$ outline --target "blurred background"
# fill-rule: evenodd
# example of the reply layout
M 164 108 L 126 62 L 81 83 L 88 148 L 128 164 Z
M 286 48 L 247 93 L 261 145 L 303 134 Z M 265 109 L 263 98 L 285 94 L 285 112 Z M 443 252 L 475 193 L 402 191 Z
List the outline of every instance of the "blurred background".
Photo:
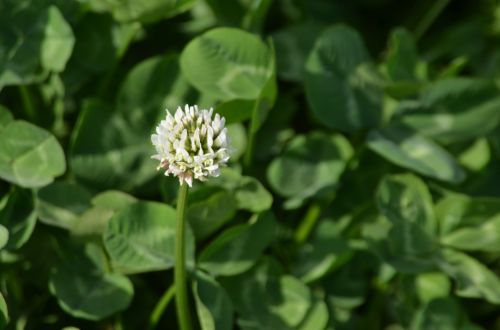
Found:
M 189 205 L 188 266 L 193 278 L 191 309 L 200 329 L 328 330 L 339 329 L 450 329 L 456 330 L 500 329 L 500 89 L 500 4 L 494 0 L 350 0 L 0 0 L 0 329 L 177 329 L 171 291 L 177 179 L 157 173 L 150 137 L 165 112 L 186 104 L 213 107 L 225 117 L 234 148 L 229 168 L 217 180 L 192 188 Z

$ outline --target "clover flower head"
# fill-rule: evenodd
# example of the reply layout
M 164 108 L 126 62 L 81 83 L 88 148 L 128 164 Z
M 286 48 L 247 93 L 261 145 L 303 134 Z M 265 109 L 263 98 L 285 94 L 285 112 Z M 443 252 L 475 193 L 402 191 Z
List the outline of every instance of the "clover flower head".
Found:
M 152 135 L 151 139 L 157 153 L 151 157 L 160 161 L 158 169 L 164 169 L 167 176 L 171 174 L 178 177 L 181 185 L 185 182 L 191 187 L 194 178 L 205 182 L 209 176 L 218 176 L 220 172 L 220 167 L 225 166 L 229 158 L 230 143 L 225 125 L 225 118 L 217 114 L 212 118 L 213 108 L 199 110 L 197 105 L 192 106 L 186 105 L 184 110 L 179 106 L 173 117 L 167 109 L 167 116 L 156 128 L 156 134 Z

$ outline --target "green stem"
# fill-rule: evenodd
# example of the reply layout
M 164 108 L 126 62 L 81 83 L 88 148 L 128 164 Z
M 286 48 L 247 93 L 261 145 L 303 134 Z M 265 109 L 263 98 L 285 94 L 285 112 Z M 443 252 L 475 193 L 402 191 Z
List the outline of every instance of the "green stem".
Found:
M 112 65 L 107 71 L 107 72 L 101 81 L 98 87 L 98 94 L 104 98 L 105 98 L 106 94 L 114 76 L 121 60 L 122 60 L 125 54 L 132 43 L 132 41 L 139 32 L 141 28 L 136 28 L 131 30 L 125 38 L 130 39 L 120 47 L 117 52 L 117 56 L 115 61 Z
M 246 152 L 244 156 L 243 162 L 244 166 L 245 169 L 249 169 L 251 167 L 253 156 L 253 145 L 254 135 L 250 132 L 248 137 L 247 148 Z
M 115 320 L 113 330 L 123 330 L 123 328 L 121 314 L 117 314 Z
M 258 120 L 257 115 L 257 108 L 259 105 L 260 100 L 258 99 L 255 103 L 252 112 L 252 116 L 250 122 L 248 134 L 248 139 L 246 152 L 244 156 L 243 162 L 246 170 L 249 170 L 253 161 L 254 146 L 255 134 L 257 130 L 256 127 L 256 121 Z
M 417 25 L 415 29 L 415 35 L 417 40 L 421 38 L 432 24 L 445 8 L 449 4 L 450 0 L 437 0 L 433 1 L 432 5 Z
M 295 241 L 298 243 L 302 243 L 306 241 L 314 227 L 321 213 L 321 207 L 319 203 L 315 202 L 309 208 L 305 216 L 299 225 L 295 233 Z
M 175 284 L 172 284 L 164 293 L 158 302 L 153 311 L 150 317 L 149 323 L 148 330 L 152 330 L 156 328 L 160 320 L 162 315 L 169 304 L 175 293 Z
M 19 87 L 19 91 L 21 98 L 22 103 L 27 117 L 30 121 L 36 121 L 36 112 L 29 89 L 24 85 L 20 85 Z
M 185 252 L 185 233 L 186 211 L 186 206 L 188 191 L 188 187 L 186 183 L 180 185 L 177 207 L 176 243 L 175 244 L 175 264 L 174 275 L 176 306 L 176 311 L 179 324 L 181 330 L 188 330 L 192 329 L 189 314 L 186 283 Z
M 252 3 L 249 10 L 243 19 L 242 28 L 250 32 L 259 33 L 261 32 L 263 23 L 265 19 L 273 0 L 257 0 Z
M 103 243 L 100 243 L 100 248 L 104 258 L 104 262 L 105 270 L 107 273 L 111 273 L 113 272 L 113 268 L 110 257 L 109 256 L 105 248 Z

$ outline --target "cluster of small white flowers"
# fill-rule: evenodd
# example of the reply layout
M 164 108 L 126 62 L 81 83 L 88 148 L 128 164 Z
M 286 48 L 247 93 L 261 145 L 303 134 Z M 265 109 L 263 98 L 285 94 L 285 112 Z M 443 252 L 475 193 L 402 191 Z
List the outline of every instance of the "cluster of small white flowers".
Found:
M 220 167 L 225 166 L 229 158 L 229 140 L 225 126 L 225 118 L 216 113 L 212 120 L 213 109 L 208 110 L 204 109 L 199 110 L 197 106 L 186 105 L 183 111 L 179 106 L 173 117 L 167 109 L 167 116 L 156 128 L 156 134 L 152 135 L 151 139 L 157 153 L 151 158 L 159 160 L 160 164 L 157 169 L 164 169 L 167 176 L 171 174 L 178 177 L 181 185 L 185 182 L 191 187 L 193 178 L 204 182 L 210 176 L 218 176 L 220 172 Z

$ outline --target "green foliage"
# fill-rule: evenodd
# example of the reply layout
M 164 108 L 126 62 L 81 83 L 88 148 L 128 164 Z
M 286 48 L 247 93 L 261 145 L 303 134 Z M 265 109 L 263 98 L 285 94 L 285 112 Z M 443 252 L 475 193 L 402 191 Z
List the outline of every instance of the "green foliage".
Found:
M 401 127 L 389 127 L 387 128 L 370 131 L 367 140 L 368 147 L 385 158 L 397 165 L 407 168 L 423 175 L 449 182 L 456 183 L 460 182 L 464 180 L 465 174 L 463 170 L 454 158 L 445 150 L 437 144 L 415 131 Z
M 103 1 L 97 0 L 90 0 L 89 3 L 91 9 L 97 12 L 107 12 L 112 14 L 117 21 L 132 21 L 149 22 L 175 15 L 187 9 L 193 5 L 194 0 L 180 0 L 182 1 L 168 0 L 138 1 L 130 0 L 107 0 Z
M 7 323 L 9 320 L 8 313 L 8 309 L 4 298 L 0 293 L 0 327 L 5 327 Z
M 333 190 L 338 184 L 339 178 L 346 166 L 347 162 L 352 155 L 352 149 L 349 143 L 343 136 L 339 135 L 328 136 L 322 133 L 314 132 L 307 136 L 297 136 L 288 144 L 287 148 L 282 155 L 274 159 L 268 167 L 267 175 L 270 184 L 277 193 L 285 197 L 301 200 L 309 197 L 326 190 Z
M 195 183 L 188 193 L 186 249 L 190 312 L 194 327 L 203 330 L 257 330 L 441 329 L 460 330 L 500 329 L 500 83 L 500 6 L 494 1 L 380 1 L 276 0 L 0 0 L 0 329 L 178 329 L 172 300 L 178 178 L 164 176 L 152 154 L 151 136 L 160 120 L 186 103 L 213 109 L 224 117 L 232 143 L 230 163 L 217 178 Z
M 264 213 L 256 219 L 251 219 L 249 223 L 232 227 L 223 232 L 208 245 L 201 253 L 198 261 L 199 267 L 216 276 L 229 276 L 241 273 L 252 267 L 257 261 L 266 247 L 267 247 L 274 237 L 275 221 L 270 213 Z
M 176 56 L 161 56 L 145 60 L 133 68 L 125 79 L 118 93 L 115 106 L 110 106 L 108 102 L 95 99 L 87 100 L 83 106 L 81 115 L 76 128 L 73 132 L 70 154 L 70 160 L 73 172 L 78 178 L 87 183 L 99 187 L 128 189 L 142 185 L 155 177 L 155 164 L 150 158 L 149 146 L 150 134 L 159 117 L 163 115 L 162 108 L 167 105 L 171 110 L 178 103 L 178 99 L 188 91 L 188 87 L 180 75 Z M 133 171 L 135 175 L 127 175 Z
M 66 166 L 65 157 L 62 148 L 54 136 L 47 131 L 32 124 L 21 120 L 7 122 L 0 132 L 0 178 L 26 188 L 33 188 L 45 186 L 53 181 L 54 177 L 59 176 L 65 172 Z
M 498 87 L 491 81 L 474 78 L 450 78 L 436 81 L 430 84 L 423 89 L 420 97 L 416 104 L 411 104 L 412 112 L 405 113 L 404 106 L 401 107 L 401 112 L 405 114 L 400 117 L 402 123 L 417 130 L 422 134 L 433 138 L 444 143 L 452 143 L 483 136 L 495 129 L 500 120 L 500 114 L 497 110 L 500 105 L 500 98 L 498 98 Z
M 237 29 L 221 28 L 211 30 L 191 41 L 185 48 L 181 56 L 181 66 L 186 77 L 197 89 L 214 97 L 222 100 L 241 99 L 255 99 L 260 93 L 272 73 L 272 64 L 270 51 L 260 39 L 251 34 Z
M 63 245 L 59 263 L 54 267 L 50 276 L 49 285 L 51 293 L 55 295 L 62 309 L 76 317 L 92 320 L 99 320 L 126 308 L 129 304 L 133 295 L 133 286 L 130 280 L 121 274 L 109 272 L 104 268 L 102 250 L 97 246 L 89 244 L 82 249 Z
M 214 193 L 204 194 L 203 200 L 192 202 L 187 211 L 187 219 L 193 229 L 196 238 L 199 240 L 206 238 L 218 230 L 222 226 L 233 218 L 236 212 L 236 202 L 232 194 L 226 191 L 221 191 L 215 190 Z
M 75 223 L 79 215 L 85 211 L 90 205 L 91 194 L 86 189 L 74 183 L 62 182 L 56 182 L 37 191 L 37 213 L 40 221 L 52 225 L 68 229 Z
M 470 297 L 483 298 L 488 301 L 496 304 L 500 303 L 500 281 L 497 275 L 475 259 L 467 255 L 457 251 L 443 249 L 438 264 L 440 268 L 457 282 L 456 294 L 465 297 Z
M 2 225 L 0 225 L 0 249 L 6 246 L 9 239 L 9 232 L 7 228 L 6 228 Z
M 381 113 L 381 94 L 377 86 L 370 81 L 369 66 L 371 60 L 360 35 L 354 30 L 344 25 L 340 25 L 326 29 L 317 40 L 314 47 L 310 53 L 306 62 L 306 72 L 304 85 L 307 97 L 313 113 L 321 123 L 331 128 L 346 132 L 352 132 L 361 128 L 374 126 L 380 121 Z
M 283 274 L 283 271 L 274 259 L 264 259 L 258 265 L 248 272 L 234 277 L 225 278 L 222 282 L 234 304 L 235 309 L 241 315 L 238 324 L 243 329 L 261 328 L 284 329 L 297 328 L 305 320 L 312 307 L 312 294 L 306 286 L 293 276 Z M 324 323 L 315 324 L 321 328 L 325 327 Z
M 115 213 L 109 222 L 103 235 L 104 244 L 111 259 L 113 269 L 123 273 L 138 273 L 165 269 L 173 267 L 174 261 L 175 209 L 159 203 L 147 202 L 138 202 L 127 206 Z M 194 251 L 194 242 L 192 234 L 187 236 L 187 258 L 192 262 Z
M 1 244 L 5 249 L 16 250 L 25 244 L 31 236 L 37 221 L 37 213 L 34 206 L 35 202 L 32 191 L 26 189 L 14 188 L 6 198 L 7 198 L 6 204 L 0 212 L 0 224 L 5 230 L 4 232 L 8 234 L 8 239 L 7 244 Z
M 216 280 L 201 272 L 196 272 L 196 280 L 193 286 L 193 291 L 196 302 L 196 308 L 199 319 L 201 330 L 214 330 L 219 329 L 224 330 L 228 330 L 232 329 L 233 317 L 234 312 L 230 298 L 224 289 Z
M 0 86 L 26 84 L 41 81 L 50 72 L 60 72 L 64 70 L 67 62 L 72 53 L 75 41 L 72 29 L 55 1 L 51 5 L 51 1 L 38 1 L 24 0 L 19 2 L 11 0 L 6 0 L 2 5 L 0 16 L 0 34 L 3 40 L 0 46 Z

